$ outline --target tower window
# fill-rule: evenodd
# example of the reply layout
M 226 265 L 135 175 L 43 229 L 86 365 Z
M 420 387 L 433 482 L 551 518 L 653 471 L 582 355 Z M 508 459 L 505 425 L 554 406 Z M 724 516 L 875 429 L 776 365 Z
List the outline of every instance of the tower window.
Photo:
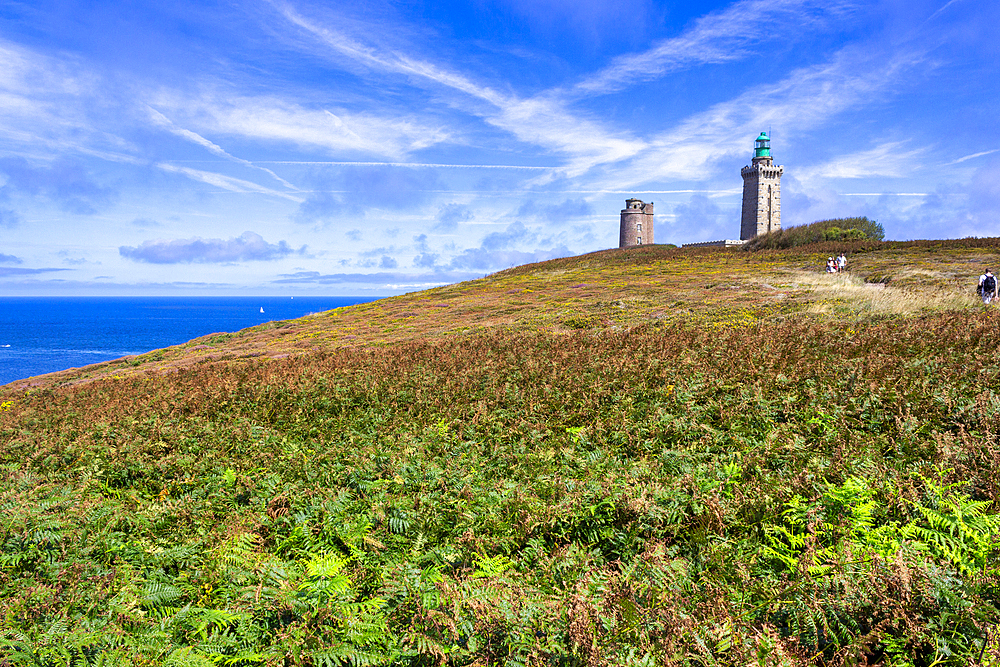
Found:
M 642 231 L 642 227 L 641 223 L 637 223 L 637 231 L 640 232 Z
M 638 238 L 637 236 L 637 244 L 641 245 L 642 243 L 642 239 L 640 235 Z

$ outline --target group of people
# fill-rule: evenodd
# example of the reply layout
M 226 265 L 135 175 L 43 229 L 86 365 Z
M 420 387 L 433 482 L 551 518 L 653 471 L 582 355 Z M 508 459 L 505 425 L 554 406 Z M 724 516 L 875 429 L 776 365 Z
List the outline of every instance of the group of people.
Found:
M 846 269 L 847 259 L 843 252 L 836 258 L 830 257 L 829 256 L 826 264 L 826 273 L 843 273 Z
M 977 290 L 982 299 L 984 304 L 989 305 L 991 301 L 997 297 L 998 291 L 998 285 L 997 280 L 990 269 L 986 269 L 983 275 L 980 276 Z

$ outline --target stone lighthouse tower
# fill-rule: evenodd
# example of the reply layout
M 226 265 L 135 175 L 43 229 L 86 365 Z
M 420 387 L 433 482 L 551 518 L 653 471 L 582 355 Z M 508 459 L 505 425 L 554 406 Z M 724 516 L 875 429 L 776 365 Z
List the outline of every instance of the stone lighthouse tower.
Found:
M 740 240 L 749 240 L 759 235 L 780 229 L 780 181 L 784 166 L 774 165 L 770 151 L 770 137 L 762 131 L 755 141 L 754 155 L 751 166 L 746 166 L 740 171 L 744 182 Z
M 620 236 L 620 248 L 650 244 L 654 243 L 654 210 L 653 201 L 645 204 L 639 199 L 631 198 L 626 200 L 626 208 L 621 211 Z

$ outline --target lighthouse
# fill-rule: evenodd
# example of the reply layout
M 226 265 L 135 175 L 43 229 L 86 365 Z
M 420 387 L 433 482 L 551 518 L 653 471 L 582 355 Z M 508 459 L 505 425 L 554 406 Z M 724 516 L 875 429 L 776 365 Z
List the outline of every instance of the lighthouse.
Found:
M 781 228 L 780 217 L 780 181 L 784 166 L 774 165 L 770 147 L 770 138 L 767 133 L 761 132 L 754 144 L 754 155 L 751 165 L 743 167 L 741 174 L 744 182 L 743 193 L 740 239 L 745 241 Z

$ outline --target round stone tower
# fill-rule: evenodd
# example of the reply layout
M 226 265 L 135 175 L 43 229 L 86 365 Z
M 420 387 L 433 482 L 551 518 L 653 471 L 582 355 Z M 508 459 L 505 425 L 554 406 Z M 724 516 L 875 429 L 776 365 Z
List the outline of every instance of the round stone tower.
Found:
M 631 198 L 626 200 L 626 207 L 621 212 L 620 235 L 620 248 L 650 244 L 654 243 L 654 211 L 653 202 L 644 203 L 640 199 Z
M 783 173 L 783 166 L 774 165 L 770 149 L 770 139 L 767 133 L 761 132 L 755 142 L 754 155 L 751 166 L 745 166 L 741 171 L 744 184 L 741 223 L 741 240 L 749 240 L 759 235 L 780 229 L 780 180 Z

